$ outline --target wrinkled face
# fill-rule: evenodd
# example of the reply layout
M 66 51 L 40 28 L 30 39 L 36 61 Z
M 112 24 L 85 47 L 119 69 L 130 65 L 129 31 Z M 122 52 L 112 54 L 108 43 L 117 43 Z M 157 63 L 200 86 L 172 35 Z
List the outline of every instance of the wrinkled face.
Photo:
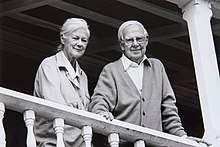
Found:
M 75 30 L 69 35 L 67 36 L 62 36 L 61 38 L 61 42 L 64 46 L 63 51 L 66 57 L 70 60 L 74 60 L 82 56 L 84 53 L 86 49 L 86 45 L 87 47 L 89 37 L 87 31 L 83 28 L 79 28 Z
M 130 25 L 132 26 L 128 26 L 123 32 L 124 41 L 123 39 L 121 42 L 121 48 L 127 58 L 131 59 L 130 60 L 139 64 L 142 60 L 143 59 L 146 52 L 146 47 L 148 43 L 148 36 L 145 36 L 144 34 L 144 30 L 140 27 L 136 25 Z

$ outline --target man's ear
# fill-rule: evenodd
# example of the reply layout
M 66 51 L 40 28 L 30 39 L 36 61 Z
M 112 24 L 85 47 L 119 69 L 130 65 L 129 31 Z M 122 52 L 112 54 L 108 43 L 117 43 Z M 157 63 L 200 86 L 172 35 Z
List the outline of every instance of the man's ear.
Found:
M 125 50 L 124 43 L 123 42 L 119 42 L 119 44 L 121 48 L 122 52 L 123 51 Z
M 145 46 L 147 47 L 149 42 L 148 40 L 146 43 L 145 41 Z

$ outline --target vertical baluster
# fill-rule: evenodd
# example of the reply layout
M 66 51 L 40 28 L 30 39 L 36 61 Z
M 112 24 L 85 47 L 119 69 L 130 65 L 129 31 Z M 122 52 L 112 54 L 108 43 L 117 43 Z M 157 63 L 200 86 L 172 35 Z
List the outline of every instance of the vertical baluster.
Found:
M 56 118 L 53 123 L 53 125 L 54 131 L 57 137 L 57 143 L 56 147 L 65 147 L 63 139 L 64 127 L 64 120 L 61 118 Z
M 24 119 L 27 129 L 27 136 L 26 143 L 27 147 L 36 147 L 36 142 L 34 134 L 33 129 L 35 118 L 35 112 L 32 110 L 28 110 L 24 112 L 23 115 Z
M 139 140 L 134 143 L 134 147 L 145 147 L 145 142 L 143 140 Z
M 6 140 L 5 142 L 6 137 L 4 128 L 3 124 L 3 120 L 5 111 L 5 107 L 4 103 L 1 103 L 0 101 L 0 145 L 1 147 L 5 147 L 6 145 Z
M 108 141 L 111 147 L 119 147 L 119 135 L 116 133 L 112 133 L 108 135 Z
M 86 147 L 91 147 L 92 134 L 92 130 L 91 126 L 84 126 L 82 129 L 82 133 L 83 139 L 85 143 Z

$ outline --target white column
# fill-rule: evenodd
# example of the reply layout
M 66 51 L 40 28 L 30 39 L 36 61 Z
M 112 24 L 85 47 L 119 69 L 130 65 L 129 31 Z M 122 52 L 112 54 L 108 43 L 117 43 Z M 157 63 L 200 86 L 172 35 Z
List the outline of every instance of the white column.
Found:
M 0 102 L 0 147 L 5 147 L 6 145 L 6 140 L 5 142 L 6 137 L 4 128 L 3 124 L 3 120 L 5 111 L 5 107 L 4 103 Z
M 64 119 L 60 118 L 56 118 L 53 123 L 53 125 L 54 131 L 57 137 L 57 143 L 56 147 L 65 147 L 63 139 L 64 127 Z
M 92 130 L 91 126 L 85 126 L 81 129 L 82 131 L 82 136 L 85 143 L 85 147 L 91 147 L 92 135 Z
M 26 143 L 27 147 L 36 147 L 36 141 L 35 136 L 33 130 L 34 123 L 35 119 L 35 112 L 32 110 L 28 110 L 24 112 L 23 115 L 24 119 L 27 129 L 27 136 Z
M 116 133 L 112 133 L 108 135 L 108 141 L 110 145 L 110 147 L 119 147 L 119 135 Z
M 220 80 L 219 73 L 216 56 L 211 27 L 210 20 L 212 16 L 211 5 L 207 0 L 191 0 L 183 9 L 184 15 L 183 13 L 183 18 L 187 21 L 192 51 L 193 56 L 196 75 L 201 107 L 203 118 L 205 132 L 204 135 L 204 139 L 212 143 L 214 147 L 220 146 L 220 114 L 219 116 L 220 110 Z

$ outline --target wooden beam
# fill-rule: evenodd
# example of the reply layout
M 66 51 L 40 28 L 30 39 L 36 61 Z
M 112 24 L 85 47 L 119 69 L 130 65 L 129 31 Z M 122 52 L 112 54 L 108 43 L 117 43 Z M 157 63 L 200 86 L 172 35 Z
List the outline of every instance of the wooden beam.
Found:
M 121 25 L 122 21 L 117 19 L 115 19 L 111 17 L 106 16 L 101 14 L 84 8 L 71 4 L 67 2 L 61 1 L 63 2 L 58 2 L 50 3 L 50 6 L 52 6 L 59 9 L 75 14 L 81 16 L 98 22 L 104 24 L 108 25 L 112 27 L 118 28 Z
M 0 15 L 0 17 L 9 15 L 14 13 L 18 13 L 23 11 L 33 9 L 41 6 L 48 5 L 50 3 L 60 1 L 62 0 L 20 0 L 18 1 L 7 1 L 1 4 Z
M 23 33 L 23 35 L 18 35 L 9 31 L 9 28 L 1 26 L 0 32 L 1 36 L 1 40 L 7 41 L 11 41 L 10 42 L 20 46 L 27 47 L 29 48 L 30 52 L 34 50 L 40 53 L 47 54 L 53 50 L 55 46 L 53 46 L 52 42 L 44 40 L 45 41 L 39 42 L 41 41 L 35 41 L 38 40 L 40 40 L 40 38 L 35 39 L 37 40 L 31 39 L 32 38 L 36 38 L 36 37 L 29 34 Z M 22 32 L 19 32 L 19 34 L 22 34 Z M 43 42 L 48 42 L 47 44 Z
M 168 39 L 184 36 L 188 35 L 187 26 L 182 24 L 172 24 L 174 25 L 169 25 L 156 28 L 149 29 L 150 41 L 150 42 L 154 42 Z
M 61 25 L 57 25 L 57 24 L 46 21 L 38 18 L 27 15 L 20 13 L 12 13 L 14 14 L 10 14 L 9 17 L 14 19 L 17 20 L 30 24 L 43 28 L 45 28 L 52 31 L 59 32 L 60 30 L 58 29 L 62 26 Z
M 168 40 L 164 40 L 158 41 L 158 42 L 171 47 L 175 48 L 188 53 L 191 53 L 191 48 L 189 44 L 179 41 L 175 39 L 166 39 Z
M 120 2 L 136 8 L 137 8 L 146 12 L 152 13 L 153 14 L 164 18 L 172 21 L 184 24 L 185 22 L 180 14 L 179 14 L 168 9 L 163 8 L 148 2 L 141 0 L 116 0 Z
M 4 51 L 9 52 L 16 55 L 22 56 L 29 59 L 36 61 L 39 61 L 39 59 L 43 59 L 42 58 L 47 56 L 47 54 L 38 52 L 34 50 L 32 50 L 29 48 L 28 48 L 21 46 L 17 45 L 17 44 L 2 40 L 0 40 L 0 50 Z

